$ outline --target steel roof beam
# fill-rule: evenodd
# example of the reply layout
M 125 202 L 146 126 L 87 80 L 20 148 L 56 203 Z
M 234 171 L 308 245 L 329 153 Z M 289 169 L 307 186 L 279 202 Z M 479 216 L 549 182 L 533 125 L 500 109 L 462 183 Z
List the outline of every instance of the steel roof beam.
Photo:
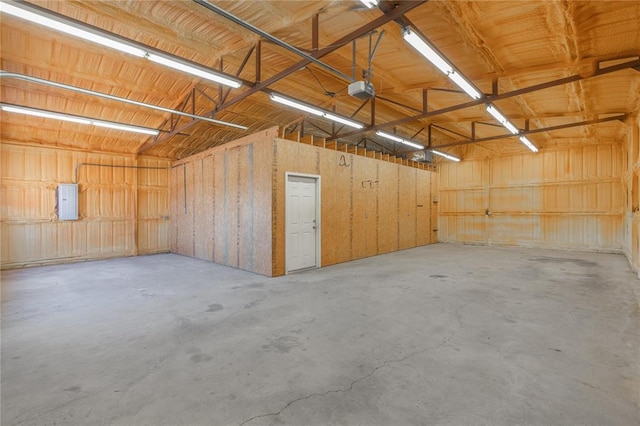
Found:
M 332 139 L 348 137 L 372 131 L 390 127 L 418 120 L 468 108 L 509 98 L 546 89 L 599 76 L 626 69 L 634 69 L 640 66 L 640 60 L 631 61 L 596 70 L 590 74 L 585 76 L 578 74 L 563 78 L 499 94 L 489 95 L 479 99 L 424 113 L 376 125 L 339 135 Z
M 395 20 L 417 7 L 427 2 L 428 0 L 403 2 L 383 15 L 355 30 L 325 47 L 313 52 L 312 57 L 318 59 L 332 52 L 356 39 L 365 35 L 371 31 L 387 23 Z M 264 91 L 269 86 L 311 63 L 309 59 L 304 59 L 262 82 L 252 83 L 244 81 L 242 83 L 251 87 L 239 95 L 230 100 L 218 105 L 214 110 L 208 112 L 208 114 L 214 114 L 232 106 L 253 94 L 260 91 Z M 138 153 L 143 152 L 164 141 L 169 138 L 163 135 L 155 140 L 152 144 L 148 144 L 140 149 Z M 186 123 L 176 130 L 181 132 L 186 130 L 200 121 L 195 119 Z
M 445 148 L 457 146 L 490 141 L 515 137 L 519 137 L 525 135 L 547 132 L 564 129 L 584 126 L 617 120 L 622 121 L 628 116 L 625 114 L 609 117 L 590 120 L 574 123 L 570 123 L 554 126 L 529 130 L 521 130 L 519 134 L 515 135 L 511 134 L 512 133 L 482 138 L 464 140 L 433 146 L 430 145 L 429 148 L 434 149 Z

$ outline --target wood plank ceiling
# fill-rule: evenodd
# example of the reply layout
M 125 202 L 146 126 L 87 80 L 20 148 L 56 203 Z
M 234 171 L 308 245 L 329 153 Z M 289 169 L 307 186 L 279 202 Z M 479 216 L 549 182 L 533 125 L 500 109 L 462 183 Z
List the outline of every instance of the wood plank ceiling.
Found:
M 243 87 L 229 91 L 204 80 L 3 14 L 1 34 L 2 70 L 57 82 L 173 109 L 181 109 L 201 115 L 214 111 L 214 118 L 248 127 L 246 131 L 202 121 L 187 125 L 192 119 L 4 76 L 1 83 L 2 102 L 159 129 L 163 131 L 157 140 L 150 136 L 10 113 L 2 112 L 2 141 L 131 154 L 136 153 L 178 159 L 274 125 L 389 151 L 407 151 L 375 135 L 376 128 L 434 146 L 447 145 L 471 138 L 489 138 L 507 133 L 486 112 L 484 103 L 497 95 L 579 74 L 588 78 L 493 101 L 519 128 L 533 130 L 623 114 L 634 114 L 640 110 L 640 71 L 628 68 L 590 78 L 598 69 L 621 62 L 637 61 L 640 53 L 640 1 L 531 0 L 513 1 L 420 1 L 403 17 L 388 22 L 356 40 L 356 77 L 361 80 L 363 70 L 368 68 L 369 47 L 382 35 L 373 59 L 371 79 L 376 91 L 374 124 L 372 102 L 357 99 L 346 93 L 349 81 L 316 64 L 307 65 L 244 99 L 241 94 L 303 59 L 193 1 L 29 1 L 51 11 L 242 79 Z M 358 1 L 326 0 L 318 1 L 213 1 L 209 2 L 306 53 L 312 55 L 406 2 L 382 1 L 379 8 L 367 9 Z M 401 38 L 402 23 L 410 23 L 429 40 L 488 97 L 472 105 L 440 114 L 432 111 L 463 104 L 471 100 Z M 617 120 L 532 134 L 528 137 L 543 150 L 558 144 L 597 143 L 602 140 L 622 140 L 628 131 L 623 122 Z M 355 132 L 270 101 L 269 89 L 364 123 L 365 129 Z M 352 43 L 347 43 L 319 59 L 348 76 L 352 75 Z M 483 146 L 498 152 L 527 151 L 514 137 L 482 142 Z M 463 155 L 466 145 L 447 147 L 450 152 Z M 317 23 L 317 49 L 313 47 L 315 19 Z M 412 118 L 423 114 L 426 95 L 427 117 Z M 172 122 L 180 133 L 170 132 Z

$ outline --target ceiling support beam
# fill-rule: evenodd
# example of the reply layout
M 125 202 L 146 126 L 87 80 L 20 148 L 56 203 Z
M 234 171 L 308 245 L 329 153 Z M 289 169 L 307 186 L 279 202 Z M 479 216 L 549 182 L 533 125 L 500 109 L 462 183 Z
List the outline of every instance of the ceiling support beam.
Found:
M 336 138 L 347 137 L 361 134 L 370 131 L 382 129 L 418 120 L 472 107 L 475 106 L 510 98 L 570 83 L 589 79 L 626 69 L 630 69 L 640 66 L 640 60 L 632 61 L 610 66 L 605 68 L 598 69 L 587 75 L 576 74 L 571 76 L 546 82 L 500 94 L 493 94 L 480 99 L 467 102 L 416 115 L 403 118 L 386 123 L 379 124 L 355 131 L 351 131 L 341 135 L 337 135 Z
M 169 131 L 153 138 L 141 146 L 137 152 L 139 154 L 145 151 L 177 134 L 180 134 L 191 127 L 200 120 L 198 119 L 194 119 L 177 128 L 178 120 L 173 125 L 173 114 L 171 117 L 171 127 Z M 219 91 L 219 102 L 217 103 L 209 96 L 204 93 L 205 92 L 197 88 L 197 92 L 202 94 L 216 106 L 224 102 L 229 95 L 232 89 L 228 88 L 225 93 L 222 85 L 218 85 Z M 253 52 L 256 51 L 256 55 L 258 55 L 258 50 L 256 50 L 256 46 L 252 46 L 247 53 L 235 75 L 237 77 L 241 74 L 248 62 Z M 195 103 L 196 89 L 195 87 L 185 100 L 186 103 L 190 96 L 193 96 L 192 100 L 193 104 L 194 113 L 195 115 Z M 205 115 L 214 115 L 215 108 Z M 223 59 L 221 59 L 220 64 L 221 72 L 223 67 Z M 161 126 L 162 127 L 166 123 L 166 119 Z
M 287 43 L 241 19 L 221 8 L 213 4 L 206 0 L 193 0 L 194 2 L 215 13 L 234 23 L 287 50 L 303 58 L 310 63 L 314 63 L 319 66 L 349 81 L 351 81 L 351 77 L 334 68 L 312 56 Z
M 423 110 L 412 107 L 391 99 L 380 96 L 376 96 L 375 98 L 395 105 L 409 110 L 417 113 L 421 113 L 424 111 Z
M 425 2 L 426 1 L 409 1 L 401 4 L 384 15 L 374 20 L 343 37 L 331 43 L 326 47 L 313 52 L 312 55 L 315 58 L 321 58 L 356 39 L 385 24 L 392 21 Z M 233 105 L 243 100 L 249 96 L 268 87 L 272 84 L 284 78 L 313 62 L 312 60 L 304 59 L 260 83 L 256 84 L 252 87 L 236 97 L 218 106 L 215 111 L 220 111 Z M 349 76 L 346 80 L 350 82 L 354 80 Z M 203 0 L 193 0 L 198 2 Z
M 590 125 L 612 121 L 623 121 L 628 116 L 625 114 L 609 117 L 583 121 L 575 123 L 570 123 L 542 128 L 521 131 L 518 135 L 514 135 L 510 133 L 501 135 L 475 139 L 462 140 L 450 143 L 442 144 L 435 146 L 431 146 L 431 140 L 429 140 L 429 146 L 434 149 L 447 148 L 457 146 L 490 141 L 510 138 L 539 133 L 548 132 L 570 128 Z
M 258 85 L 260 83 L 262 78 L 261 74 L 262 46 L 262 40 L 258 40 L 257 45 L 256 43 L 255 70 L 255 80 Z
M 308 121 L 307 124 L 330 136 L 332 135 L 331 132 L 328 131 L 320 127 L 313 123 Z
M 317 12 L 313 15 L 312 20 L 312 49 L 313 51 L 317 51 L 319 47 L 319 13 Z
M 313 58 L 318 59 L 332 52 L 358 38 L 381 26 L 402 16 L 411 10 L 427 2 L 426 0 L 403 2 L 388 12 L 368 23 L 335 41 L 324 48 L 316 50 L 312 54 Z M 268 91 L 267 87 L 315 61 L 304 59 L 271 77 L 264 81 L 254 83 L 244 82 L 245 85 L 251 86 L 249 89 L 234 98 L 219 104 L 212 110 L 203 115 L 213 115 L 238 103 L 251 95 L 260 91 Z M 138 150 L 138 154 L 145 151 L 169 138 L 169 134 L 145 144 Z M 195 119 L 175 130 L 181 132 L 187 130 L 201 120 Z M 203 0 L 192 0 L 208 8 L 205 4 L 211 6 L 216 9 L 220 9 Z M 352 81 L 349 76 L 347 80 Z

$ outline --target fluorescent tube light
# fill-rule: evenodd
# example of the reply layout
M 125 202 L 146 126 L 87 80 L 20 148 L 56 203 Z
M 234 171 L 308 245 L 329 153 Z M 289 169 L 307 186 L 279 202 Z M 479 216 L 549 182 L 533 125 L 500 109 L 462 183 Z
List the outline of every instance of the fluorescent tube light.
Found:
M 361 129 L 365 126 L 357 122 L 350 120 L 344 118 L 339 116 L 328 113 L 324 113 L 324 117 L 330 120 L 338 122 L 354 128 Z
M 424 146 L 410 141 L 404 140 L 402 140 L 402 143 L 406 145 L 410 146 L 417 149 L 424 149 Z
M 505 121 L 503 124 L 512 134 L 517 135 L 519 132 L 519 130 L 509 121 Z
M 440 151 L 434 150 L 432 148 L 431 152 L 435 154 L 443 157 L 453 161 L 458 162 L 460 161 L 460 158 L 454 156 Z
M 0 108 L 4 111 L 39 117 L 61 120 L 75 123 L 115 129 L 151 135 L 158 135 L 159 131 L 154 129 L 100 120 L 61 113 L 53 112 L 32 108 L 5 104 L 0 104 Z
M 480 91 L 460 73 L 456 71 L 452 65 L 444 58 L 425 40 L 416 33 L 410 27 L 406 27 L 402 29 L 404 39 L 409 43 L 428 60 L 450 79 L 461 89 L 468 95 L 474 99 L 479 99 L 483 96 Z
M 454 71 L 447 76 L 455 83 L 467 94 L 474 99 L 480 99 L 482 95 L 472 84 L 465 79 L 462 75 L 455 71 Z
M 144 57 L 146 53 L 143 49 L 116 40 L 111 38 L 100 35 L 95 32 L 86 30 L 73 25 L 56 20 L 14 5 L 15 3 L 9 3 L 2 1 L 0 4 L 0 12 L 8 14 L 64 33 L 111 48 L 139 57 Z
M 501 124 L 505 123 L 507 120 L 505 116 L 494 106 L 491 104 L 487 104 L 486 108 L 487 112 L 488 112 Z
M 415 48 L 419 52 L 442 72 L 447 75 L 455 71 L 453 67 L 443 58 L 424 40 L 409 27 L 405 27 L 403 30 L 403 38 Z
M 487 104 L 486 109 L 491 115 L 511 133 L 515 135 L 519 134 L 519 129 L 508 120 L 496 107 L 491 104 Z
M 520 136 L 520 141 L 525 145 L 533 152 L 538 152 L 538 148 L 530 141 L 525 137 L 527 136 Z
M 239 88 L 242 84 L 238 81 L 233 80 L 217 74 L 200 68 L 165 56 L 152 53 L 147 53 L 146 58 L 153 62 L 193 75 L 235 88 Z
M 376 134 L 379 136 L 395 141 L 401 143 L 403 142 L 403 139 L 391 134 L 384 132 L 380 131 L 376 131 Z
M 378 0 L 360 0 L 364 5 L 371 9 L 372 8 L 376 7 L 378 3 Z
M 395 135 L 380 131 L 376 131 L 377 135 L 403 144 L 418 149 L 424 149 L 424 146 L 419 144 L 412 141 L 406 140 L 402 138 L 395 136 Z
M 101 121 L 92 119 L 89 123 L 99 127 L 101 127 L 113 129 L 133 132 L 151 135 L 158 135 L 159 131 L 158 130 L 134 126 L 110 122 Z
M 278 95 L 274 93 L 270 93 L 270 97 L 272 100 L 283 104 L 309 113 L 321 117 L 326 118 L 333 121 L 338 122 L 357 129 L 361 129 L 365 127 L 362 124 L 352 120 L 314 108 L 300 102 L 294 101 L 285 97 Z
M 39 117 L 47 118 L 87 125 L 92 123 L 89 119 L 73 116 L 40 110 L 2 104 L 0 108 L 4 111 Z
M 8 14 L 85 40 L 129 54 L 149 60 L 171 68 L 234 88 L 238 88 L 242 85 L 240 81 L 228 78 L 223 75 L 192 65 L 166 55 L 155 53 L 149 48 L 137 45 L 133 42 L 122 41 L 107 34 L 103 31 L 67 21 L 62 18 L 50 16 L 36 9 L 29 10 L 29 6 L 22 3 L 1 1 L 0 6 L 0 12 Z
M 326 114 L 322 111 L 298 102 L 289 99 L 272 93 L 270 97 L 273 101 L 304 111 L 320 117 L 324 116 Z

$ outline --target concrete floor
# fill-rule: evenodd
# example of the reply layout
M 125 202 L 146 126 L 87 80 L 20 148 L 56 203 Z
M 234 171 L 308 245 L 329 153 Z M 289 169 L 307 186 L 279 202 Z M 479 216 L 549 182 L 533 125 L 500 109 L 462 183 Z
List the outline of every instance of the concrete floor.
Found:
M 2 425 L 60 424 L 175 425 L 483 425 L 640 425 L 640 315 L 634 287 L 640 283 L 623 256 L 618 255 L 437 244 L 274 279 L 175 255 L 160 255 L 8 271 L 2 274 Z

